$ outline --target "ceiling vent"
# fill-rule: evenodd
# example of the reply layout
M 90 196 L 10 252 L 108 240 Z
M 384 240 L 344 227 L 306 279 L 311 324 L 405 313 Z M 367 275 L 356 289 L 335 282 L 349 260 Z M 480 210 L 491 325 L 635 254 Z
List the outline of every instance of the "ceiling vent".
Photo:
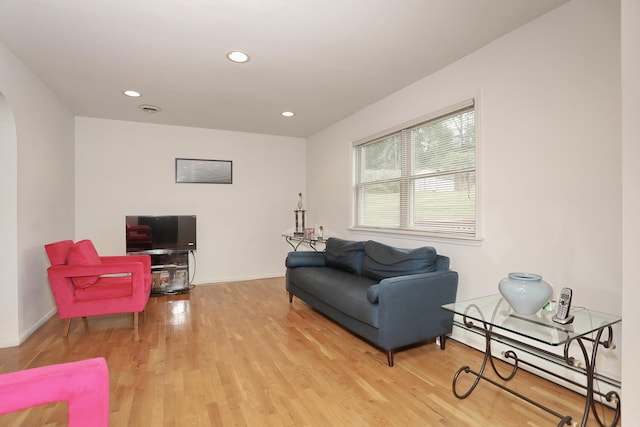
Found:
M 161 108 L 152 105 L 142 104 L 144 105 L 139 105 L 139 108 L 144 111 L 150 114 L 153 114 L 161 111 Z

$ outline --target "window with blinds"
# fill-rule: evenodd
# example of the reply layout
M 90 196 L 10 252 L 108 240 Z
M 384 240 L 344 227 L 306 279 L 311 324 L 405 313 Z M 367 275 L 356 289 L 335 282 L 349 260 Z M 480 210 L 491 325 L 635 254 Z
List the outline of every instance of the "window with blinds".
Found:
M 446 237 L 477 238 L 477 229 L 475 107 L 472 100 L 444 114 L 401 129 L 355 146 L 354 228 L 373 228 L 420 232 Z

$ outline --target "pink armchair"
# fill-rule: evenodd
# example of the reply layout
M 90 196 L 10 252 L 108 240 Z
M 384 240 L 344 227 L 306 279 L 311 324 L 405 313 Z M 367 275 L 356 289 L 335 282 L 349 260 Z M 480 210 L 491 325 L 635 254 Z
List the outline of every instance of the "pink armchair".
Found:
M 64 337 L 68 336 L 72 318 L 134 312 L 134 329 L 138 328 L 138 314 L 144 310 L 150 296 L 151 288 L 151 263 L 149 255 L 117 256 L 99 256 L 90 240 L 84 240 L 74 243 L 70 239 L 45 245 L 51 265 L 47 270 L 50 285 L 60 318 L 67 320 L 64 330 Z
M 68 403 L 68 426 L 73 427 L 109 427 L 109 377 L 107 365 L 104 357 L 80 361 L 47 366 L 0 375 L 0 414 L 18 411 L 42 404 L 65 401 Z

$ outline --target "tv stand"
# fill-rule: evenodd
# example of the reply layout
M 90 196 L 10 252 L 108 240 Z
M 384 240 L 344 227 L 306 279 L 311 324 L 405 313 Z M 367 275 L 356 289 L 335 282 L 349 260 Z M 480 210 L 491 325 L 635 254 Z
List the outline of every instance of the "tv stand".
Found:
M 188 292 L 190 288 L 189 279 L 189 250 L 174 250 L 156 249 L 131 252 L 127 253 L 136 255 L 145 254 L 150 255 L 151 259 L 152 281 L 151 295 L 160 295 L 184 293 Z

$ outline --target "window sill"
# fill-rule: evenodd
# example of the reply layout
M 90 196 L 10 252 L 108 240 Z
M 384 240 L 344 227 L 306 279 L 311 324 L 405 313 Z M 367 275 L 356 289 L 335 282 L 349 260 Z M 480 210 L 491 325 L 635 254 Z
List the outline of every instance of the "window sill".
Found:
M 348 230 L 352 233 L 362 235 L 377 235 L 395 238 L 399 238 L 412 240 L 436 242 L 454 245 L 475 246 L 481 246 L 485 238 L 477 237 L 466 237 L 450 235 L 446 235 L 410 230 L 395 230 L 378 228 L 356 227 L 349 227 Z

